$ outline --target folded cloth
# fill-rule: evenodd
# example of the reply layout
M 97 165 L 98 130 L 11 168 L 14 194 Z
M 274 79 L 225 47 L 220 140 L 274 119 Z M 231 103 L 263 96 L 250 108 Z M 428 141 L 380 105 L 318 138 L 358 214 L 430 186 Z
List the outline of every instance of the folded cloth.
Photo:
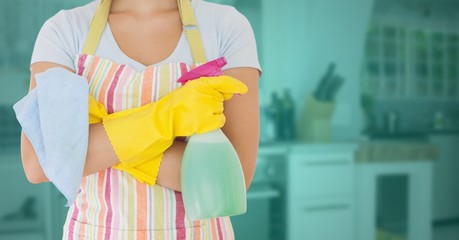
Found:
M 67 199 L 67 206 L 71 205 L 77 196 L 83 173 L 86 158 L 89 128 L 88 119 L 88 84 L 85 78 L 61 68 L 53 68 L 36 75 L 37 86 L 22 99 L 13 106 L 18 121 L 22 127 L 23 131 L 32 144 L 45 175 Z

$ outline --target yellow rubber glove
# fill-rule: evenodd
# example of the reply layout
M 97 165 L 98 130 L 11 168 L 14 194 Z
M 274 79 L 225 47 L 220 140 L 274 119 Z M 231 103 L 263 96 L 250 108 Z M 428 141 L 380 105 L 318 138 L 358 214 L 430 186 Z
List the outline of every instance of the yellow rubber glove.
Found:
M 159 167 L 158 163 L 160 163 L 162 158 L 163 153 L 158 155 L 154 157 L 150 160 L 148 160 L 136 166 L 129 168 L 125 168 L 119 165 L 112 166 L 114 167 L 112 168 L 124 171 L 130 174 L 140 181 L 154 186 L 156 180 L 157 174 L 156 174 Z M 91 124 L 98 123 L 102 122 L 104 118 L 108 115 L 107 111 L 103 105 L 95 100 L 94 96 L 89 96 L 89 123 Z
M 173 91 L 156 102 L 147 104 L 141 107 L 118 112 L 107 115 L 104 107 L 94 99 L 90 101 L 90 122 L 96 122 L 101 119 L 113 147 L 120 161 L 114 168 L 125 171 L 135 176 L 138 180 L 152 185 L 155 184 L 157 174 L 164 151 L 171 146 L 176 136 L 190 136 L 195 133 L 202 133 L 221 128 L 225 122 L 225 118 L 223 114 L 223 101 L 229 99 L 236 93 L 243 94 L 247 92 L 247 87 L 241 82 L 228 76 L 221 76 L 217 77 L 205 77 L 188 82 L 183 86 Z
M 108 114 L 106 108 L 93 97 L 94 96 L 89 95 L 88 100 L 89 106 L 88 111 L 89 109 L 89 124 L 93 124 L 102 122 L 104 117 L 105 118 Z

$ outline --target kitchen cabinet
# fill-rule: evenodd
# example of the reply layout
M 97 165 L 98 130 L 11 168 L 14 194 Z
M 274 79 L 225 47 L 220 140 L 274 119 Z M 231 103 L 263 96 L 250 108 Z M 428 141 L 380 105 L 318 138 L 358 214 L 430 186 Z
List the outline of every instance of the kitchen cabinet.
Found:
M 352 185 L 349 179 L 351 179 L 353 171 L 352 172 L 353 165 L 349 163 L 349 158 L 338 153 L 316 154 L 307 155 L 301 154 L 297 157 L 295 153 L 292 153 L 292 160 L 290 163 L 290 175 L 293 176 L 290 183 L 290 197 L 295 198 L 323 196 L 346 195 L 352 191 Z M 320 183 L 320 187 L 318 187 L 318 183 Z
M 446 28 L 444 24 L 439 27 L 434 24 L 426 25 L 415 25 L 411 22 L 400 20 L 380 18 L 374 18 L 367 33 L 365 57 L 362 72 L 362 89 L 364 93 L 382 99 L 438 100 L 459 100 L 459 31 L 454 28 Z
M 437 157 L 433 163 L 433 221 L 446 221 L 459 218 L 459 189 L 457 184 L 459 183 L 459 177 L 458 173 L 459 169 L 459 150 L 458 146 L 459 140 L 459 134 L 438 134 L 434 135 L 430 135 L 429 140 L 437 149 Z
M 351 221 L 353 214 L 349 200 L 344 198 L 336 198 L 334 199 L 322 199 L 313 201 L 301 200 L 292 201 L 290 206 L 289 227 L 289 239 L 309 239 L 313 240 L 326 239 L 346 239 L 351 240 L 353 235 L 353 222 Z
M 353 225 L 354 208 L 353 199 L 354 159 L 354 152 L 357 148 L 357 144 L 342 144 L 325 144 L 295 145 L 290 149 L 288 157 L 286 199 L 287 207 L 286 211 L 287 229 L 287 239 L 292 240 L 302 240 L 331 239 L 354 240 Z

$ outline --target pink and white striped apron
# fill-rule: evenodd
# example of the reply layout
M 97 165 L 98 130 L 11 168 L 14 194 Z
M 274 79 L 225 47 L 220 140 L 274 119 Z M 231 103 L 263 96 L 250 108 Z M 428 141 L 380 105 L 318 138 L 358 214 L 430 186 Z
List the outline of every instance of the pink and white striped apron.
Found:
M 74 204 L 70 207 L 64 227 L 63 239 L 85 239 L 142 240 L 146 239 L 163 240 L 227 240 L 234 239 L 234 233 L 229 217 L 195 221 L 190 220 L 186 216 L 181 193 L 158 185 L 151 186 L 138 181 L 128 173 L 111 168 L 83 178 L 78 195 Z M 175 81 L 183 74 L 193 67 L 182 63 L 175 63 L 146 67 L 141 74 L 128 65 L 116 64 L 110 60 L 95 56 L 94 44 L 92 50 L 76 57 L 75 64 L 76 73 L 84 77 L 88 80 L 90 94 L 107 108 L 109 113 L 138 107 L 159 99 L 180 85 Z M 197 28 L 185 28 L 187 35 L 195 62 L 204 62 L 202 42 L 198 36 Z M 94 28 L 90 28 L 90 35 L 95 37 L 92 42 L 99 41 L 101 32 L 107 21 L 110 4 L 110 0 L 103 0 L 105 5 L 100 8 L 101 15 L 96 14 Z M 188 0 L 179 0 L 180 13 L 184 26 L 195 25 L 194 14 Z
M 181 193 L 158 185 L 152 186 L 139 182 L 129 174 L 119 170 L 109 168 L 98 173 L 83 178 L 79 194 L 74 204 L 70 207 L 64 229 L 64 239 L 110 239 L 123 240 L 160 239 L 195 240 L 206 239 L 213 240 L 234 239 L 234 234 L 229 217 L 197 221 L 190 220 L 186 217 Z M 110 113 L 141 106 L 149 102 L 157 100 L 180 85 L 175 81 L 192 67 L 182 63 L 175 63 L 148 67 L 140 74 L 127 65 L 120 65 L 106 59 L 91 55 L 81 54 L 77 60 L 76 65 L 76 73 L 88 79 L 91 95 L 105 106 Z

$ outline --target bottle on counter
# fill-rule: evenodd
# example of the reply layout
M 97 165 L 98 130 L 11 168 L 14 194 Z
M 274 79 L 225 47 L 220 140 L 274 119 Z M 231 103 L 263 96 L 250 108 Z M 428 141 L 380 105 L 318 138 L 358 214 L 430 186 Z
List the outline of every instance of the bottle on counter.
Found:
M 434 116 L 434 122 L 433 126 L 435 130 L 441 130 L 445 129 L 445 117 L 443 112 L 441 111 L 437 111 Z
M 272 94 L 271 92 L 271 102 L 268 109 L 269 115 L 271 119 L 274 124 L 275 140 L 280 141 L 284 140 L 285 138 L 284 131 L 285 123 L 284 125 L 283 109 L 282 102 L 277 93 L 273 92 Z
M 264 98 L 264 96 L 263 92 L 260 92 L 260 144 L 265 143 L 269 143 L 275 140 L 275 125 L 273 120 L 270 115 L 270 110 L 269 101 L 266 101 L 268 100 Z
M 399 132 L 400 124 L 400 116 L 398 112 L 396 111 L 390 111 L 385 114 L 385 129 L 386 133 L 393 134 Z
M 283 129 L 284 140 L 293 141 L 295 138 L 295 107 L 294 102 L 291 96 L 290 91 L 289 89 L 285 89 L 284 94 L 282 100 L 282 108 L 283 114 L 282 114 L 284 126 Z

